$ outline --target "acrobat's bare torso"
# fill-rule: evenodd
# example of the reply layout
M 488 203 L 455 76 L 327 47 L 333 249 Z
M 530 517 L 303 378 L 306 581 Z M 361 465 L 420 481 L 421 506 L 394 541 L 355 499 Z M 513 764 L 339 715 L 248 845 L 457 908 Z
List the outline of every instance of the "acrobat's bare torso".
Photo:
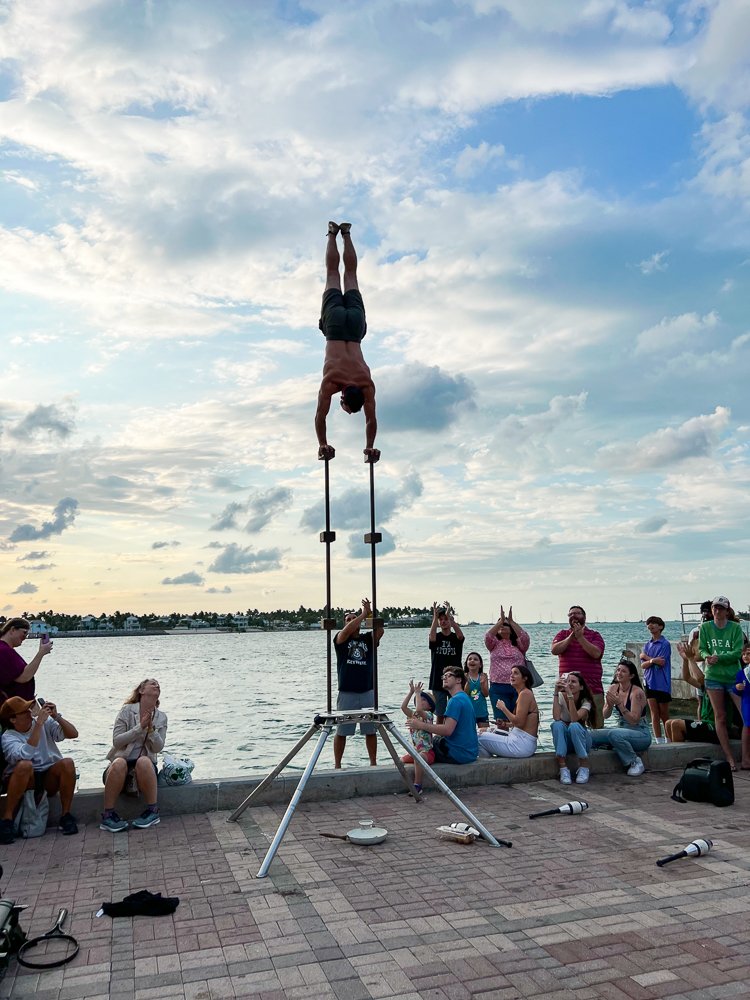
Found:
M 377 461 L 380 453 L 373 447 L 377 430 L 374 384 L 370 370 L 364 359 L 360 344 L 367 330 L 364 304 L 357 285 L 356 268 L 357 260 L 349 232 L 349 224 L 329 223 L 329 233 L 326 257 L 327 282 L 322 305 L 320 327 L 326 338 L 326 352 L 315 420 L 315 424 L 319 447 L 319 459 L 333 458 L 336 452 L 327 442 L 326 421 L 333 394 L 342 392 L 341 407 L 346 413 L 353 413 L 363 409 L 365 418 L 366 444 L 364 451 L 368 461 Z M 339 272 L 339 256 L 335 239 L 340 229 L 344 239 L 344 291 L 342 294 Z

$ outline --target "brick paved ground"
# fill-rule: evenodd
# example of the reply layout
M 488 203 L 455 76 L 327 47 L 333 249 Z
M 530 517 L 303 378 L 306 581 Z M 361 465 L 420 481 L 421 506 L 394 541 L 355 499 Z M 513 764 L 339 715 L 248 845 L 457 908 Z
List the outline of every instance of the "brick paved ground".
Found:
M 72 839 L 55 834 L 4 849 L 4 895 L 30 904 L 22 923 L 37 932 L 50 928 L 60 906 L 68 906 L 82 952 L 70 967 L 37 975 L 13 965 L 0 984 L 0 997 L 71 1000 L 111 996 L 121 1000 L 240 997 L 279 998 L 429 998 L 435 1000 L 535 998 L 633 1000 L 697 1000 L 750 995 L 750 773 L 737 776 L 738 803 L 730 810 L 670 801 L 675 771 L 636 779 L 603 776 L 584 789 L 563 789 L 555 782 L 467 789 L 463 798 L 498 836 L 514 841 L 512 850 L 457 845 L 437 839 L 436 826 L 461 818 L 441 794 L 431 790 L 421 806 L 395 796 L 300 806 L 267 880 L 253 878 L 284 809 L 270 806 L 246 811 L 239 824 L 226 824 L 226 813 L 165 818 L 157 828 L 112 837 L 91 825 Z M 182 898 L 174 918 L 115 920 L 93 917 L 100 903 L 144 887 Z M 387 842 L 370 849 L 319 837 L 319 831 L 344 832 L 366 816 L 389 829 Z M 716 847 L 710 856 L 657 869 L 655 859 L 680 848 L 697 836 L 711 836 Z M 527 821 L 528 812 L 575 797 L 581 791 L 592 807 L 585 815 Z

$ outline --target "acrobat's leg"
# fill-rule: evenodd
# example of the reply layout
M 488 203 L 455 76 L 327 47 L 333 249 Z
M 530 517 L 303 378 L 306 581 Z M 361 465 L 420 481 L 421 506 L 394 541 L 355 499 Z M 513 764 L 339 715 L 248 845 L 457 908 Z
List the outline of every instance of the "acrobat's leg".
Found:
M 325 260 L 326 272 L 326 291 L 330 289 L 335 289 L 341 291 L 341 283 L 339 271 L 340 263 L 340 257 L 338 248 L 336 242 L 336 237 L 338 230 L 338 225 L 329 223 Z
M 356 252 L 351 239 L 349 223 L 341 223 L 340 230 L 342 235 L 344 247 L 343 253 L 344 267 L 344 292 L 351 290 L 358 290 L 357 271 L 357 267 L 358 261 Z

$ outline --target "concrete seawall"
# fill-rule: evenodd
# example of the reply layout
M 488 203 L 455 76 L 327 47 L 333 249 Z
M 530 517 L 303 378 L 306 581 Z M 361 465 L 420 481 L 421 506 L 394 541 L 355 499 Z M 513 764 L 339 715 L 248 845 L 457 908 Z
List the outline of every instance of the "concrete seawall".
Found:
M 557 778 L 558 770 L 554 753 L 540 752 L 529 758 L 480 760 L 468 766 L 440 765 L 435 769 L 453 790 L 480 785 L 505 785 Z M 383 763 L 377 767 L 340 770 L 320 769 L 313 773 L 304 791 L 303 801 L 331 801 L 396 793 L 405 787 L 396 768 Z M 263 780 L 262 776 L 249 778 L 238 777 L 216 780 L 196 780 L 187 786 L 159 789 L 159 804 L 163 815 L 208 813 L 236 808 Z M 654 746 L 641 755 L 648 770 L 661 771 L 684 767 L 691 759 L 703 756 L 721 760 L 722 754 L 718 745 L 683 743 Z M 300 774 L 296 772 L 280 775 L 253 801 L 253 805 L 288 803 L 298 784 Z M 103 788 L 80 790 L 75 797 L 73 811 L 79 822 L 90 823 L 99 820 L 102 807 Z M 589 757 L 592 781 L 600 774 L 621 773 L 628 783 L 637 782 L 637 778 L 626 778 L 614 752 L 597 750 Z M 116 810 L 129 821 L 143 810 L 141 798 L 121 796 Z M 585 797 L 586 786 L 573 785 L 561 788 L 561 794 L 568 798 Z M 58 799 L 51 801 L 51 820 L 56 819 L 59 813 Z M 425 788 L 433 794 L 440 794 L 426 777 Z M 735 753 L 739 757 L 739 744 L 735 744 Z

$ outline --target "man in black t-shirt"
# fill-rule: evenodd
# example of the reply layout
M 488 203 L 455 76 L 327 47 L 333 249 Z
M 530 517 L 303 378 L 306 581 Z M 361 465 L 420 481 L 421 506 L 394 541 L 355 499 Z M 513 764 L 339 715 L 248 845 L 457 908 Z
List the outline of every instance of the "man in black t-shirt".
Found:
M 372 708 L 374 701 L 374 682 L 373 678 L 374 646 L 378 646 L 383 634 L 383 627 L 379 626 L 376 631 L 360 634 L 361 623 L 372 614 L 370 600 L 362 599 L 362 611 L 346 613 L 344 628 L 333 637 L 337 663 L 338 685 L 337 710 L 344 711 Z M 335 768 L 340 769 L 347 736 L 355 733 L 356 723 L 338 724 L 333 743 Z M 376 764 L 377 740 L 375 724 L 362 722 L 359 729 L 364 738 L 371 766 Z
M 431 671 L 429 684 L 436 706 L 436 722 L 440 725 L 444 720 L 449 693 L 443 689 L 442 680 L 443 671 L 449 667 L 462 667 L 462 653 L 464 641 L 464 635 L 460 627 L 455 621 L 451 607 L 440 607 L 434 602 L 433 607 L 433 618 L 429 635 L 429 647 L 431 654 Z

